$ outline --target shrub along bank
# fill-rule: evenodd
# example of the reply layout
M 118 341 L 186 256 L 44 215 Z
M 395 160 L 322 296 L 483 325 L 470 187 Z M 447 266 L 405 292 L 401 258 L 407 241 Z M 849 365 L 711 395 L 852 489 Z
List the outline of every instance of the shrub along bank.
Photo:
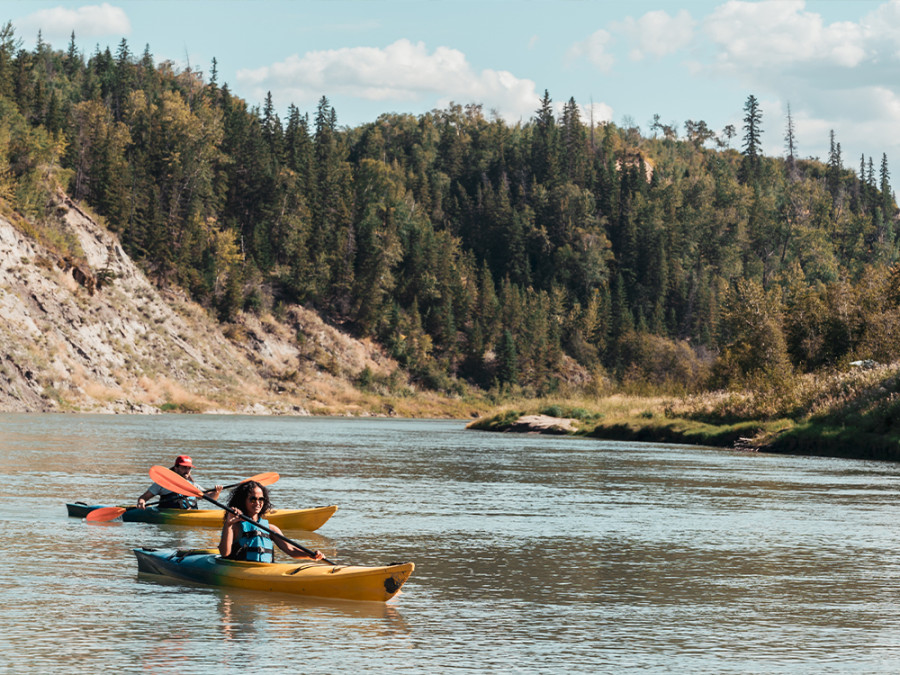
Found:
M 897 461 L 900 454 L 900 363 L 884 366 L 870 363 L 867 367 L 801 376 L 772 377 L 766 386 L 762 378 L 741 391 L 724 391 L 684 397 L 615 395 L 591 400 L 563 401 L 529 401 L 501 409 L 470 424 L 470 428 L 497 431 L 509 431 L 523 416 L 540 414 L 574 420 L 572 435 L 619 440 L 694 444 L 770 452 Z

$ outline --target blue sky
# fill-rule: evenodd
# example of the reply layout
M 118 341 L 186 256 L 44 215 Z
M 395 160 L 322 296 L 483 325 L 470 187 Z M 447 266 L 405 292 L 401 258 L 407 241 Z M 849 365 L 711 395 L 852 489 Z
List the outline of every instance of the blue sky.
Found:
M 786 106 L 790 103 L 801 157 L 827 157 L 830 129 L 841 144 L 845 167 L 858 168 L 860 155 L 873 156 L 877 167 L 882 152 L 887 152 L 895 178 L 900 177 L 900 0 L 625 1 L 571 0 L 313 0 L 275 1 L 134 0 L 102 3 L 0 0 L 0 20 L 11 20 L 27 48 L 33 47 L 38 31 L 54 48 L 65 49 L 74 29 L 79 48 L 88 56 L 97 47 L 115 49 L 123 36 L 134 53 L 148 45 L 155 59 L 208 71 L 215 56 L 220 80 L 253 105 L 260 104 L 269 90 L 282 116 L 290 102 L 311 113 L 323 94 L 334 104 L 340 125 L 356 126 L 387 112 L 420 113 L 454 103 L 478 102 L 511 122 L 530 119 L 545 88 L 557 105 L 573 97 L 583 107 L 584 117 L 636 124 L 647 134 L 654 114 L 683 130 L 685 119 L 704 120 L 716 132 L 733 123 L 740 130 L 743 104 L 750 93 L 759 99 L 763 114 L 763 142 L 767 154 L 783 155 Z

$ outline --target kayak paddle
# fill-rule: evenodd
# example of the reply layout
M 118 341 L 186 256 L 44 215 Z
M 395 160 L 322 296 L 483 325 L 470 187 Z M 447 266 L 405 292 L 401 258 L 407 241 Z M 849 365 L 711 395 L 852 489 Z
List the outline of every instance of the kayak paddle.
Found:
M 294 546 L 314 558 L 315 552 L 281 534 L 275 532 L 230 506 L 223 504 L 208 496 L 199 488 L 168 468 L 156 465 L 149 470 L 150 477 L 159 485 L 171 491 L 204 499 L 264 531 Z M 323 562 L 333 565 L 337 564 L 325 558 L 321 558 Z
M 103 522 L 112 520 L 120 516 L 128 510 L 139 508 L 136 506 L 131 507 L 104 507 L 96 509 L 87 514 L 85 520 L 96 522 Z M 267 472 L 250 477 L 234 484 L 223 486 L 223 489 L 229 489 L 234 488 L 243 483 L 249 481 L 255 481 L 263 485 L 271 485 L 278 481 L 280 476 L 274 472 Z

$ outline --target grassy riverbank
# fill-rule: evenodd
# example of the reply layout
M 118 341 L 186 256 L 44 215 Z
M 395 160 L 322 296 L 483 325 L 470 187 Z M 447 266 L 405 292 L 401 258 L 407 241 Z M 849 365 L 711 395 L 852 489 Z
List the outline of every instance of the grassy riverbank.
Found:
M 685 396 L 615 394 L 600 398 L 543 399 L 512 402 L 470 424 L 470 428 L 498 431 L 510 430 L 523 416 L 544 415 L 573 420 L 574 434 L 597 438 L 694 444 L 739 448 L 758 451 L 890 460 L 900 460 L 900 363 L 890 365 L 761 380 L 740 391 L 724 391 Z

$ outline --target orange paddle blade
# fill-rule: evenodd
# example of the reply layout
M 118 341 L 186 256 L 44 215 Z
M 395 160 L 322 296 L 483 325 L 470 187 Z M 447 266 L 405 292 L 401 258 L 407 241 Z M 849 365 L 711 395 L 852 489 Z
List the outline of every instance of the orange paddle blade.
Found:
M 274 472 L 269 472 L 265 473 L 259 474 L 243 480 L 241 483 L 251 481 L 255 481 L 265 486 L 271 485 L 277 482 L 280 477 L 278 473 Z
M 120 507 L 102 507 L 89 512 L 85 518 L 85 520 L 90 521 L 101 522 L 110 521 L 122 515 L 126 510 L 126 508 Z
M 149 474 L 153 481 L 162 487 L 173 492 L 180 494 L 198 497 L 203 497 L 203 491 L 195 485 L 176 473 L 165 467 L 157 465 L 150 468 Z
M 199 497 L 203 495 L 203 489 L 163 466 L 152 466 L 149 472 L 152 479 L 159 485 L 173 492 L 181 494 Z M 275 472 L 266 472 L 243 480 L 238 483 L 226 486 L 226 488 L 233 488 L 245 482 L 252 480 L 267 486 L 273 484 L 279 480 L 280 476 Z

